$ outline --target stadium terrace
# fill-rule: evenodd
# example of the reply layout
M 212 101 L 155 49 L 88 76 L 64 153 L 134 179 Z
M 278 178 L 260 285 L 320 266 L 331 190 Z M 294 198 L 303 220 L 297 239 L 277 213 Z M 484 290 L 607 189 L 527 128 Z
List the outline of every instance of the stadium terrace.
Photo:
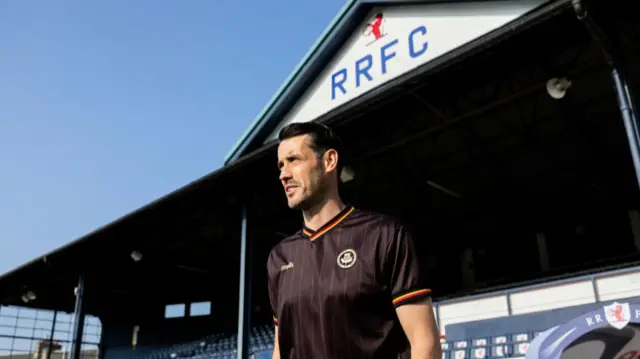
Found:
M 267 293 L 265 262 L 270 249 L 279 239 L 301 229 L 301 218 L 287 208 L 275 165 L 276 132 L 289 122 L 316 121 L 333 126 L 345 141 L 353 178 L 344 184 L 343 195 L 354 206 L 392 214 L 411 226 L 432 287 L 445 358 L 524 357 L 534 336 L 585 313 L 602 310 L 613 303 L 640 302 L 640 153 L 637 114 L 632 99 L 640 89 L 640 27 L 635 9 L 623 0 L 598 1 L 554 0 L 468 1 L 350 0 L 227 156 L 224 167 L 61 248 L 37 258 L 0 277 L 0 324 L 18 329 L 0 333 L 0 355 L 31 354 L 48 359 L 58 352 L 75 359 L 89 352 L 102 359 L 139 358 L 152 359 L 269 358 L 273 342 L 272 318 Z M 89 323 L 99 323 L 98 338 L 87 340 Z M 50 327 L 36 329 L 40 317 L 46 317 Z M 64 323 L 68 329 L 65 335 L 57 335 Z

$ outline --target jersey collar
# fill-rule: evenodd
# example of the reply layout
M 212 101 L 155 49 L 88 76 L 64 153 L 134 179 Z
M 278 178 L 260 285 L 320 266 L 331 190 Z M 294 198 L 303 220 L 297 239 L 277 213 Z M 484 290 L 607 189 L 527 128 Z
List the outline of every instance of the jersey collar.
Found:
M 311 230 L 305 226 L 303 226 L 302 234 L 310 240 L 313 241 L 318 238 L 327 233 L 342 222 L 353 212 L 355 208 L 351 205 L 347 205 L 343 210 L 322 226 L 316 231 Z

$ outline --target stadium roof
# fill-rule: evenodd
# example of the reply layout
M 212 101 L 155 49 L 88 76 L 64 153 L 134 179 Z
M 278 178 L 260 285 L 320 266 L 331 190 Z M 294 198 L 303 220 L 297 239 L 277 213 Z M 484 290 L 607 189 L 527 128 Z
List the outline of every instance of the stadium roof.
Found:
M 237 257 L 215 256 L 216 251 L 239 251 L 239 240 L 229 240 L 239 238 L 243 193 L 225 194 L 231 184 L 237 185 L 243 181 L 235 177 L 237 164 L 213 172 L 61 247 L 38 257 L 0 276 L 0 304 L 6 304 L 31 306 L 31 303 L 20 303 L 20 297 L 29 290 L 35 290 L 39 301 L 33 304 L 38 308 L 57 309 L 72 309 L 73 301 L 72 291 L 80 275 L 90 276 L 109 292 L 134 297 L 151 293 L 168 298 L 172 296 L 161 292 L 172 286 L 170 282 L 180 285 L 185 290 L 204 286 L 192 285 L 195 280 L 201 282 L 204 271 L 199 270 L 205 263 L 209 270 L 237 264 Z M 136 283 L 140 276 L 166 278 L 164 283 Z M 142 251 L 143 258 L 138 265 L 132 258 L 132 251 Z M 174 296 L 180 295 L 180 291 L 173 288 Z M 207 298 L 209 293 L 200 293 L 201 298 Z M 113 300 L 107 295 L 103 295 L 104 301 Z M 104 303 L 92 302 L 98 308 Z M 236 226 L 225 225 L 232 221 Z
M 281 121 L 283 117 L 301 97 L 316 78 L 325 68 L 374 7 L 383 6 L 396 6 L 435 3 L 490 2 L 500 2 L 505 0 L 348 0 L 296 67 L 230 151 L 225 158 L 225 164 L 232 162 L 261 146 L 270 134 Z

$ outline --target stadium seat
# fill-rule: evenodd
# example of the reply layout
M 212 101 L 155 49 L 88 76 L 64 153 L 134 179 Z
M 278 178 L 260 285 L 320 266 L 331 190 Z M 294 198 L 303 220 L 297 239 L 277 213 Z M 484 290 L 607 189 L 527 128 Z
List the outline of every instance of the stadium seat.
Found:
M 472 346 L 475 348 L 481 347 L 482 348 L 487 347 L 488 343 L 488 342 L 487 338 L 476 338 L 472 340 Z
M 510 337 L 512 337 L 512 342 L 517 342 L 515 343 L 524 342 L 528 342 L 531 340 L 530 335 L 531 334 L 525 333 L 517 333 L 519 334 L 514 334 Z
M 442 359 L 494 359 L 512 357 L 525 357 L 529 344 L 540 332 L 520 332 L 518 333 L 510 333 L 489 338 L 483 337 L 449 341 L 442 339 Z M 237 335 L 212 334 L 203 337 L 199 340 L 175 345 L 163 348 L 159 348 L 140 359 L 220 359 L 235 358 L 237 353 Z M 274 333 L 270 325 L 251 328 L 249 340 L 249 349 L 257 359 L 270 358 L 273 349 Z
M 472 349 L 471 356 L 474 359 L 484 359 L 489 357 L 489 354 L 486 347 L 477 347 Z
M 469 345 L 468 341 L 464 340 L 465 341 L 455 341 L 454 344 L 454 348 L 456 349 L 460 349 L 467 348 L 469 347 L 468 343 Z

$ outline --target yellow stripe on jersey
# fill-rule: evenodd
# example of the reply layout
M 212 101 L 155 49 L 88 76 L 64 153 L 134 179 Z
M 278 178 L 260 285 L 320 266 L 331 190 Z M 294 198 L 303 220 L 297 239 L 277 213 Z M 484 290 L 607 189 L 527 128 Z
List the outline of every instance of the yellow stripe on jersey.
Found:
M 318 238 L 325 234 L 335 227 L 345 219 L 353 212 L 355 208 L 351 207 L 343 214 L 337 218 L 336 218 L 331 222 L 323 227 L 320 231 L 314 233 L 305 228 L 302 233 L 310 237 L 309 240 L 313 241 Z
M 396 306 L 411 299 L 418 297 L 426 296 L 431 294 L 431 290 L 429 289 L 422 289 L 420 290 L 416 290 L 399 296 L 395 298 L 392 302 L 394 306 Z

